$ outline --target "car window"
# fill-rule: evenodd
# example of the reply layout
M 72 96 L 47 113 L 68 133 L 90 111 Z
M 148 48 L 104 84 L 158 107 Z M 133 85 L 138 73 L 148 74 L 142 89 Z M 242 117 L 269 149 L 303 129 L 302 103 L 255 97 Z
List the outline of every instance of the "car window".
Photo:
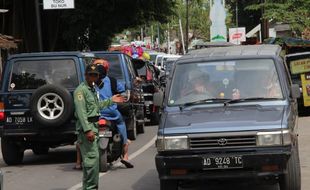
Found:
M 124 76 L 122 71 L 121 64 L 120 56 L 116 54 L 99 54 L 97 56 L 106 60 L 110 63 L 109 76 L 116 78 L 114 79 L 123 80 L 124 78 Z
M 54 84 L 63 86 L 67 88 L 73 88 L 77 87 L 79 83 L 78 80 L 77 71 L 75 61 L 71 59 L 65 60 L 46 60 L 18 61 L 13 63 L 13 66 L 10 83 L 10 90 L 19 90 L 32 89 L 36 89 L 43 85 L 48 84 Z
M 282 91 L 274 61 L 270 59 L 253 59 L 249 60 L 238 60 L 228 61 L 181 64 L 177 65 L 173 78 L 169 99 L 169 104 L 170 106 L 183 104 L 204 99 L 222 98 L 229 99 L 252 98 L 272 98 L 281 99 L 283 98 Z
M 133 62 L 131 60 L 128 56 L 125 56 L 125 57 L 127 64 L 129 70 L 133 77 L 135 78 L 138 74 L 136 71 L 133 66 Z

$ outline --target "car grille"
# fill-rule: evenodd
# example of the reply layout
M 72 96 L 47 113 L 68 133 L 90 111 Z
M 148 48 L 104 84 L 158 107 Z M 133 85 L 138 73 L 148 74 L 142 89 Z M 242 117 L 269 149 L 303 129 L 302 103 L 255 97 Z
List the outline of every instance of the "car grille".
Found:
M 226 137 L 228 136 L 224 137 L 207 137 L 191 138 L 190 141 L 190 145 L 191 149 L 204 149 L 223 148 L 232 148 L 247 147 L 251 147 L 256 146 L 256 136 L 232 136 Z

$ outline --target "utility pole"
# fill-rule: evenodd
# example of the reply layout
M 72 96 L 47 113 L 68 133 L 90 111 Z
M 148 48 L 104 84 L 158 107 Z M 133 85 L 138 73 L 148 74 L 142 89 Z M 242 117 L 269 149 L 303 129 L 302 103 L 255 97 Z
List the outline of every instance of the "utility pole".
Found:
M 189 0 L 186 0 L 186 30 L 185 39 L 186 43 L 185 41 L 185 46 L 186 52 L 188 52 L 189 40 Z
M 184 41 L 184 37 L 182 25 L 182 21 L 180 17 L 179 21 L 181 36 L 182 42 L 183 54 L 185 54 L 186 53 Z
M 35 0 L 35 4 L 36 16 L 37 27 L 38 43 L 38 49 L 41 53 L 43 51 L 42 36 L 41 21 L 40 11 L 40 7 L 39 0 Z
M 159 22 L 157 26 L 158 40 L 158 51 L 160 51 L 160 33 Z
M 239 27 L 239 23 L 238 12 L 238 0 L 236 0 L 236 27 Z
M 261 12 L 261 26 L 262 36 L 262 40 L 263 42 L 265 38 L 266 40 L 269 36 L 269 28 L 268 19 L 265 19 L 264 17 L 265 11 L 264 7 L 262 7 Z M 261 3 L 266 3 L 266 0 L 261 0 Z

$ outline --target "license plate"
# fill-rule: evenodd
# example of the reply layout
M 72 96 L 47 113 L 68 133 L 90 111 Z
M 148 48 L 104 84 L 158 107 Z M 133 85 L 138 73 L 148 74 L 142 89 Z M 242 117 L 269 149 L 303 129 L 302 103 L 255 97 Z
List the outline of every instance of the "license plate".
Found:
M 6 123 L 13 124 L 29 124 L 33 122 L 33 118 L 32 117 L 22 116 L 8 116 L 6 119 Z
M 205 157 L 202 159 L 203 169 L 205 170 L 224 169 L 230 169 L 243 168 L 243 160 L 241 156 L 229 156 L 225 157 Z
M 112 131 L 99 131 L 99 137 L 112 137 Z

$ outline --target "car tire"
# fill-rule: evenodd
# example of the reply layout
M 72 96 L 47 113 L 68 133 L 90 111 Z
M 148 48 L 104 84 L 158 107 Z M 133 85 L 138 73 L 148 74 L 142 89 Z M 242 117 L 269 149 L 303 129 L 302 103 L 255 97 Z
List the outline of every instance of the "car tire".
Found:
M 74 104 L 72 96 L 68 90 L 61 86 L 48 84 L 41 87 L 36 90 L 33 94 L 31 98 L 30 105 L 30 109 L 35 121 L 44 126 L 51 127 L 60 126 L 66 123 L 73 116 L 74 108 Z M 40 111 L 40 108 L 45 108 L 45 110 Z M 56 114 L 56 116 L 52 117 Z
M 34 147 L 36 148 L 32 148 L 32 152 L 36 155 L 47 155 L 49 151 L 49 147 Z
M 2 154 L 4 162 L 8 165 L 17 165 L 22 163 L 24 155 L 24 149 L 23 149 L 12 139 L 4 137 L 2 137 L 1 140 L 1 144 Z
M 100 153 L 100 160 L 99 158 L 100 164 L 99 163 L 100 168 L 100 172 L 107 172 L 108 170 L 108 163 L 107 154 L 107 150 L 101 150 L 99 151 Z
M 151 112 L 150 119 L 150 125 L 158 125 L 159 124 L 160 116 L 158 112 L 153 112 L 152 114 Z
M 127 132 L 128 139 L 131 140 L 136 140 L 137 136 L 137 124 L 136 117 L 134 116 L 132 116 L 128 121 L 126 124 L 128 129 L 130 129 Z
M 178 181 L 176 180 L 160 180 L 160 190 L 178 190 Z
M 283 176 L 281 176 L 279 181 L 280 189 L 281 190 L 301 190 L 301 176 L 300 163 L 298 151 L 298 148 L 295 148 L 295 150 L 293 150 L 291 156 L 288 161 L 287 166 L 287 173 L 283 174 Z
M 137 124 L 137 133 L 140 134 L 144 134 L 145 132 L 145 122 L 142 123 L 140 124 L 141 123 Z

